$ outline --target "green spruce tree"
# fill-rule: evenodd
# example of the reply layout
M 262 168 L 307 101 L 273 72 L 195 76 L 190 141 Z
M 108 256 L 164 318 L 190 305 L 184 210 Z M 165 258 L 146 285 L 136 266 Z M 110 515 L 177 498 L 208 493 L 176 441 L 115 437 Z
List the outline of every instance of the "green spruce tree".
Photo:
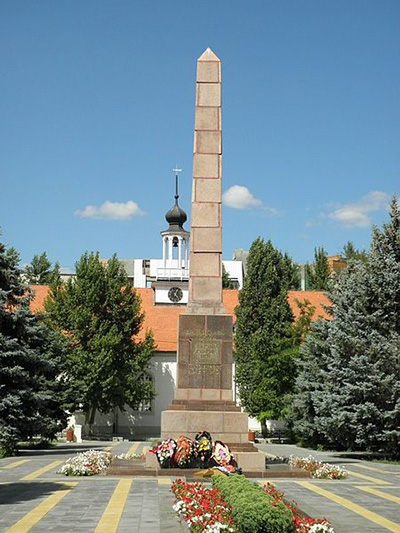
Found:
M 375 451 L 382 450 L 393 456 L 400 456 L 400 222 L 398 206 L 394 198 L 391 204 L 391 220 L 380 230 L 374 228 L 372 246 L 366 264 L 360 261 L 352 262 L 340 276 L 330 294 L 333 316 L 330 322 L 316 322 L 306 342 L 303 366 L 298 382 L 298 391 L 293 403 L 294 430 L 306 441 L 313 444 L 325 443 L 338 449 L 365 449 Z
M 51 287 L 51 293 L 45 304 L 49 322 L 57 330 L 64 333 L 69 344 L 68 375 L 75 394 L 75 402 L 74 409 L 83 409 L 86 415 L 86 421 L 91 429 L 97 412 L 106 413 L 117 407 L 123 411 L 126 405 L 135 408 L 139 402 L 152 400 L 154 393 L 153 385 L 143 378 L 147 374 L 149 363 L 154 351 L 153 335 L 147 333 L 144 341 L 137 341 L 137 336 L 142 326 L 144 317 L 140 309 L 140 299 L 129 281 L 121 264 L 115 256 L 104 265 L 100 260 L 98 254 L 85 253 L 76 264 L 76 278 L 60 286 L 56 280 Z
M 21 279 L 21 274 L 18 268 L 19 258 L 14 249 L 7 250 L 0 242 L 0 447 L 5 454 L 12 454 L 16 448 L 17 442 L 37 435 L 50 440 L 66 424 L 67 388 L 63 373 L 65 356 L 61 339 L 44 325 L 40 317 L 32 314 L 29 305 L 32 295 Z
M 296 374 L 296 360 L 300 338 L 293 325 L 293 315 L 287 300 L 287 293 L 293 271 L 287 257 L 273 247 L 271 242 L 258 238 L 251 246 L 247 262 L 247 272 L 243 288 L 239 296 L 239 305 L 236 309 L 237 317 L 235 339 L 236 380 L 242 405 L 250 415 L 258 418 L 265 428 L 265 419 L 280 419 L 285 412 L 287 396 L 293 391 Z

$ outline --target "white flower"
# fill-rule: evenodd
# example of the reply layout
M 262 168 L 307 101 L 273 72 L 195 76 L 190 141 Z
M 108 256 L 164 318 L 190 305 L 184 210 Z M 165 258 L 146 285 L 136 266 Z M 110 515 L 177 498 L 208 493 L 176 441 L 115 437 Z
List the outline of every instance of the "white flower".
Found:
M 296 457 L 292 455 L 290 455 L 288 464 L 293 467 L 300 468 L 310 472 L 311 476 L 318 479 L 322 478 L 337 479 L 342 479 L 347 477 L 348 475 L 347 471 L 342 467 L 318 461 L 313 457 L 311 455 L 307 458 Z
M 91 450 L 81 453 L 79 453 L 75 456 L 68 459 L 58 472 L 65 475 L 83 476 L 90 475 L 94 475 L 98 474 L 107 468 L 111 462 L 112 456 L 110 453 L 91 449 Z
M 311 526 L 310 526 L 308 530 L 309 533 L 334 533 L 334 530 L 332 526 L 331 525 L 319 524 L 315 524 Z

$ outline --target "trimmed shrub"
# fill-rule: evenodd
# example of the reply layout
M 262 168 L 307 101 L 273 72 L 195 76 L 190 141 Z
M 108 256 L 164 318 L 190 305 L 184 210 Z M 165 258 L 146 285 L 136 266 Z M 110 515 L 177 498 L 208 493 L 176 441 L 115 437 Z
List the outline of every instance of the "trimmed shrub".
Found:
M 240 533 L 289 533 L 293 532 L 293 514 L 285 505 L 282 501 L 277 501 L 270 495 L 265 493 L 262 487 L 250 481 L 241 475 L 234 474 L 227 477 L 214 475 L 212 478 L 213 487 L 220 489 L 224 498 L 231 507 L 235 525 Z

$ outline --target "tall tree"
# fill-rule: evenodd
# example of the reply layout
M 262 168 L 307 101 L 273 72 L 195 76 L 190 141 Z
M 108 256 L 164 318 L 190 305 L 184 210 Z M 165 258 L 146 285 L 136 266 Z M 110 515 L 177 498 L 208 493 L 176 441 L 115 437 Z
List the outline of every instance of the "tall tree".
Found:
M 293 262 L 290 256 L 286 252 L 283 256 L 286 267 L 288 274 L 288 290 L 301 290 L 301 276 L 300 265 Z
M 308 288 L 311 290 L 317 290 L 319 291 L 326 290 L 329 288 L 331 280 L 331 274 L 328 263 L 327 254 L 323 247 L 315 248 L 314 261 L 313 265 L 306 265 L 306 276 L 308 283 Z
M 57 432 L 65 426 L 66 420 L 65 410 L 67 399 L 67 387 L 64 377 L 64 356 L 63 345 L 59 337 L 45 326 L 39 316 L 33 316 L 28 305 L 32 297 L 27 285 L 22 282 L 18 266 L 19 258 L 14 249 L 7 250 L 0 242 L 0 446 L 7 455 L 13 453 L 18 440 L 40 435 L 45 438 L 53 438 Z
M 251 246 L 247 262 L 247 272 L 243 288 L 239 296 L 239 305 L 236 309 L 237 317 L 235 339 L 236 380 L 242 405 L 251 416 L 258 417 L 265 429 L 265 419 L 281 419 L 286 406 L 286 398 L 293 390 L 296 373 L 295 359 L 298 353 L 299 335 L 293 326 L 293 315 L 287 300 L 287 292 L 292 276 L 292 269 L 287 257 L 273 247 L 271 242 L 258 238 Z
M 392 455 L 400 455 L 400 220 L 398 206 L 394 198 L 391 205 L 391 220 L 380 230 L 374 228 L 371 250 L 366 263 L 360 261 L 352 262 L 339 277 L 337 284 L 330 293 L 333 317 L 331 321 L 316 323 L 306 341 L 303 366 L 298 383 L 298 390 L 293 405 L 294 428 L 305 441 L 313 443 L 324 442 L 338 449 L 356 449 L 383 450 Z
M 44 252 L 40 255 L 35 255 L 32 260 L 30 264 L 25 267 L 25 275 L 28 283 L 31 284 L 43 285 L 52 283 L 53 275 L 52 264 L 48 258 L 46 252 Z M 59 273 L 59 266 L 57 262 L 54 270 Z
M 127 277 L 121 264 L 115 256 L 104 265 L 100 260 L 98 254 L 85 253 L 76 264 L 76 278 L 61 286 L 55 282 L 51 287 L 51 293 L 45 304 L 50 324 L 58 330 L 64 332 L 69 344 L 68 375 L 76 394 L 74 407 L 83 409 L 86 415 L 86 421 L 91 427 L 94 422 L 96 412 L 107 413 L 116 408 L 124 409 L 126 405 L 135 408 L 140 401 L 150 401 L 154 395 L 153 385 L 144 379 L 154 350 L 153 336 L 148 332 L 144 341 L 137 341 L 137 336 L 142 326 L 144 317 L 140 309 L 140 300 Z
M 343 254 L 344 258 L 348 261 L 355 260 L 360 260 L 364 262 L 368 261 L 368 255 L 367 251 L 361 249 L 357 249 L 352 241 L 349 241 L 344 245 L 343 250 Z

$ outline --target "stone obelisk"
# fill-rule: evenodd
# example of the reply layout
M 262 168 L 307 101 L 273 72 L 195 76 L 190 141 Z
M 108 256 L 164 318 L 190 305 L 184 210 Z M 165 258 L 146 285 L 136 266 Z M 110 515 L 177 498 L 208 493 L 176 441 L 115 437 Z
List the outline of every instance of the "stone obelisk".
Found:
M 221 62 L 209 47 L 198 60 L 197 65 L 193 174 L 191 229 L 191 243 L 188 314 L 225 314 L 222 299 L 222 219 L 221 215 L 222 147 L 221 101 Z
M 194 438 L 197 432 L 205 430 L 210 432 L 214 440 L 220 440 L 228 444 L 235 450 L 242 467 L 261 469 L 264 464 L 264 458 L 248 441 L 248 418 L 233 401 L 232 384 L 232 367 L 233 319 L 224 310 L 222 296 L 222 242 L 221 191 L 222 166 L 221 85 L 221 61 L 208 47 L 198 60 L 197 69 L 194 146 L 189 297 L 186 313 L 179 316 L 177 367 L 177 385 L 172 405 L 162 413 L 161 438 L 184 436 Z

